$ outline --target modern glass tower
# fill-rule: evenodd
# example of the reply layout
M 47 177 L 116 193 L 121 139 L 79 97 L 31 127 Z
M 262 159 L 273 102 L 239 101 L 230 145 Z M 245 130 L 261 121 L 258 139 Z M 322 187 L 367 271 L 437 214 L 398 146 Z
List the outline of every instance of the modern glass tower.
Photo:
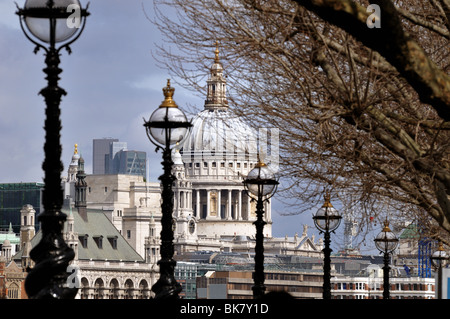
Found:
M 44 187 L 44 183 L 29 182 L 31 183 L 0 183 L 0 229 L 8 229 L 11 222 L 14 233 L 19 233 L 20 229 L 20 212 L 23 206 L 27 204 L 32 205 L 36 212 L 37 217 L 42 210 L 42 191 Z M 39 225 L 36 217 L 35 225 L 38 230 Z
M 103 139 L 93 139 L 93 174 L 120 174 L 137 175 L 146 177 L 146 152 L 131 150 L 127 150 L 127 142 L 119 142 L 118 139 L 107 138 Z
M 93 139 L 93 174 L 106 174 L 107 170 L 107 165 L 106 160 L 109 156 L 111 149 L 111 143 L 120 141 L 118 139 L 108 138 L 101 139 Z

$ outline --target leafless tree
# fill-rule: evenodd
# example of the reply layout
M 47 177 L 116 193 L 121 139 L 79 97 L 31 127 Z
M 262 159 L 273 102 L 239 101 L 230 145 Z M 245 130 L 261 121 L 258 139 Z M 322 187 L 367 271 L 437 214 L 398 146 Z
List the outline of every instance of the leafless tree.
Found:
M 427 236 L 446 237 L 450 231 L 450 49 L 450 0 L 387 0 L 373 1 L 378 7 L 369 7 L 369 1 L 345 0 L 155 0 L 155 20 L 166 41 L 155 53 L 162 65 L 180 80 L 180 85 L 202 92 L 211 62 L 215 41 L 220 42 L 221 58 L 228 75 L 229 97 L 234 111 L 255 127 L 276 127 L 280 129 L 280 164 L 285 197 L 298 199 L 294 206 L 300 212 L 310 208 L 322 200 L 323 189 L 330 190 L 346 208 L 357 212 L 362 226 L 372 215 L 375 219 L 394 218 L 398 221 L 419 221 L 427 230 Z

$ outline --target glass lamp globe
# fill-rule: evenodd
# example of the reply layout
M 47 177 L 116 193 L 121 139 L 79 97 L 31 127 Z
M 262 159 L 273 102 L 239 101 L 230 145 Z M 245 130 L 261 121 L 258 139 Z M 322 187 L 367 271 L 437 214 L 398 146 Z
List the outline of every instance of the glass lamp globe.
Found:
M 244 181 L 244 185 L 250 194 L 257 196 L 260 194 L 264 197 L 272 195 L 274 193 L 278 183 L 275 178 L 275 174 L 273 172 L 265 163 L 259 162 L 255 166 L 248 174 Z
M 384 224 L 385 225 L 383 229 L 376 237 L 374 241 L 377 248 L 380 252 L 389 253 L 393 252 L 396 248 L 398 244 L 398 239 L 394 233 L 390 230 L 389 226 L 389 222 L 386 220 Z
M 432 265 L 436 268 L 445 267 L 447 264 L 449 260 L 449 256 L 445 250 L 444 250 L 442 242 L 439 242 L 439 245 L 438 250 L 435 251 L 430 258 Z
M 27 0 L 24 7 L 24 17 L 25 23 L 28 29 L 35 37 L 44 42 L 50 43 L 53 36 L 55 43 L 66 41 L 74 35 L 79 30 L 68 22 L 69 17 L 73 12 L 73 8 L 77 8 L 81 11 L 81 5 L 79 0 L 55 0 L 51 1 L 45 0 Z M 69 5 L 75 5 L 73 6 L 68 9 Z
M 178 123 L 188 122 L 185 115 L 180 109 L 176 108 L 169 108 L 165 107 L 163 108 L 159 108 L 153 112 L 150 118 L 149 122 L 156 123 L 162 123 L 166 122 L 168 126 L 166 127 L 151 127 L 150 132 L 151 136 L 161 145 L 165 145 L 166 141 L 166 135 L 169 135 L 169 144 L 172 145 L 179 143 L 183 140 L 187 132 L 187 127 L 170 127 Z
M 181 144 L 183 140 L 187 137 L 188 129 L 191 125 L 187 120 L 186 116 L 183 111 L 178 108 L 177 104 L 173 101 L 174 88 L 170 87 L 170 80 L 168 80 L 167 85 L 163 90 L 165 99 L 159 107 L 159 108 L 154 111 L 150 117 L 149 121 L 144 124 L 147 130 L 147 134 L 150 140 L 160 146 L 165 147 L 167 141 L 170 146 L 177 144 Z
M 321 208 L 316 213 L 313 218 L 315 225 L 318 229 L 322 231 L 329 232 L 336 230 L 339 226 L 341 221 L 342 216 L 340 216 L 338 211 L 334 208 L 330 202 L 330 195 L 327 193 L 325 196 L 325 202 Z

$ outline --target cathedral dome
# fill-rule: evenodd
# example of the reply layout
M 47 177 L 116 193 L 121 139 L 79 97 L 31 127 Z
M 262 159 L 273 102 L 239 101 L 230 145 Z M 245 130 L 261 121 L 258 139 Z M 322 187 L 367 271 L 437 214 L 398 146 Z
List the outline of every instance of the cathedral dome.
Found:
M 190 133 L 179 147 L 184 170 L 178 171 L 182 165 L 174 165 L 173 169 L 179 181 L 174 184 L 174 215 L 177 219 L 176 233 L 179 239 L 197 237 L 196 245 L 194 249 L 199 250 L 199 244 L 204 238 L 208 242 L 222 238 L 226 238 L 227 246 L 237 234 L 247 237 L 254 236 L 254 227 L 253 223 L 256 219 L 256 205 L 245 192 L 243 178 L 247 176 L 257 162 L 257 133 L 229 108 L 226 93 L 226 79 L 224 75 L 224 69 L 220 60 L 218 47 L 216 47 L 214 61 L 209 69 L 210 73 L 207 80 L 207 92 L 203 110 L 192 119 Z M 265 220 L 267 224 L 264 231 L 264 237 L 271 237 L 271 220 L 270 203 L 265 202 Z M 179 153 L 175 152 L 173 159 L 174 163 L 180 163 Z M 188 221 L 187 216 L 195 218 L 195 222 Z M 214 250 L 220 246 L 215 246 Z
M 75 182 L 78 169 L 78 164 L 80 159 L 80 155 L 78 153 L 78 145 L 76 144 L 73 146 L 75 147 L 71 162 L 68 169 L 68 175 L 66 181 L 71 182 Z
M 193 119 L 191 131 L 189 136 L 185 141 L 183 145 L 183 155 L 195 155 L 206 152 L 211 152 L 211 156 L 218 155 L 222 156 L 229 155 L 243 155 L 252 153 L 256 153 L 256 138 L 252 129 L 239 118 L 235 116 L 227 109 L 223 110 L 215 109 L 206 109 L 201 112 Z
M 256 136 L 253 130 L 237 116 L 232 113 L 229 109 L 226 94 L 226 80 L 223 74 L 223 67 L 220 61 L 218 48 L 215 49 L 215 58 L 211 68 L 209 77 L 207 81 L 207 94 L 203 111 L 202 111 L 193 119 L 190 134 L 184 142 L 182 150 L 184 162 L 191 162 L 190 156 L 209 154 L 214 157 L 222 157 L 239 155 L 239 156 L 252 154 L 252 156 L 256 154 Z
M 80 157 L 80 155 L 78 153 L 78 144 L 75 144 L 74 146 L 75 150 L 74 148 L 74 153 L 72 157 L 72 160 L 70 164 L 72 166 L 78 166 L 78 161 Z

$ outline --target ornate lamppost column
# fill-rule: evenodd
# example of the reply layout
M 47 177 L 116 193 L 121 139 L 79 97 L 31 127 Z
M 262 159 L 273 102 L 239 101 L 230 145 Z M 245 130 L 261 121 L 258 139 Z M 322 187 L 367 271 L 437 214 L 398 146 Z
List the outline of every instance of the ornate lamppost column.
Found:
M 328 191 L 325 196 L 325 202 L 321 208 L 317 212 L 313 217 L 314 222 L 316 227 L 319 231 L 324 233 L 324 247 L 323 251 L 324 255 L 324 263 L 323 270 L 324 268 L 323 285 L 323 299 L 331 299 L 331 254 L 332 250 L 330 247 L 330 232 L 334 232 L 339 226 L 342 218 L 337 211 L 330 202 L 330 196 Z
M 167 85 L 163 90 L 165 99 L 159 107 L 151 115 L 149 121 L 144 120 L 144 124 L 148 138 L 157 148 L 163 148 L 163 173 L 159 178 L 163 186 L 161 195 L 162 199 L 161 207 L 162 211 L 161 226 L 162 224 L 161 239 L 161 258 L 158 262 L 160 269 L 160 277 L 157 282 L 153 285 L 152 290 L 155 294 L 155 299 L 176 299 L 181 291 L 181 286 L 176 280 L 174 276 L 174 270 L 176 262 L 173 258 L 174 253 L 172 221 L 173 207 L 173 200 L 174 194 L 172 188 L 173 182 L 177 179 L 172 173 L 173 160 L 172 162 L 171 150 L 177 143 L 181 144 L 184 139 L 188 136 L 189 129 L 192 125 L 187 119 L 183 111 L 179 109 L 173 99 L 174 89 L 170 85 L 170 80 L 168 80 Z
M 443 244 L 440 240 L 438 248 L 430 257 L 431 262 L 434 268 L 437 270 L 438 274 L 437 282 L 436 283 L 437 299 L 442 299 L 442 269 L 447 265 L 449 260 L 449 256 L 445 250 L 444 249 Z
M 35 266 L 29 271 L 25 283 L 25 288 L 29 298 L 37 299 L 44 298 L 64 299 L 74 298 L 78 289 L 74 287 L 67 287 L 67 266 L 74 257 L 74 252 L 65 242 L 62 236 L 62 229 L 67 216 L 61 210 L 63 199 L 63 192 L 61 186 L 61 172 L 63 167 L 61 160 L 60 132 L 61 128 L 60 113 L 60 103 L 62 95 L 66 95 L 66 91 L 58 86 L 59 75 L 63 70 L 59 68 L 60 58 L 60 51 L 64 48 L 71 54 L 70 45 L 82 34 L 88 14 L 87 9 L 82 9 L 79 0 L 27 0 L 23 9 L 19 8 L 16 13 L 20 18 L 20 25 L 26 37 L 36 46 L 34 52 L 36 53 L 42 48 L 45 52 L 45 62 L 47 66 L 44 70 L 48 85 L 40 91 L 46 102 L 45 139 L 44 149 L 45 157 L 42 167 L 45 174 L 44 180 L 43 201 L 44 212 L 39 215 L 39 220 L 41 224 L 42 239 L 30 254 L 31 259 L 35 262 Z
M 253 202 L 256 200 L 256 210 L 257 220 L 253 223 L 256 228 L 255 261 L 254 284 L 252 288 L 254 299 L 259 298 L 263 296 L 265 292 L 264 277 L 264 247 L 263 242 L 264 240 L 263 229 L 266 223 L 263 219 L 264 213 L 264 202 L 269 200 L 274 194 L 279 183 L 275 178 L 274 174 L 266 164 L 261 161 L 260 160 L 249 173 L 244 181 L 243 181 L 246 192 Z
M 390 257 L 391 253 L 395 250 L 398 244 L 398 239 L 394 233 L 390 230 L 389 225 L 387 217 L 383 229 L 377 236 L 374 241 L 377 248 L 380 252 L 384 254 L 383 281 L 383 299 L 390 299 L 389 275 L 390 269 L 389 265 Z

